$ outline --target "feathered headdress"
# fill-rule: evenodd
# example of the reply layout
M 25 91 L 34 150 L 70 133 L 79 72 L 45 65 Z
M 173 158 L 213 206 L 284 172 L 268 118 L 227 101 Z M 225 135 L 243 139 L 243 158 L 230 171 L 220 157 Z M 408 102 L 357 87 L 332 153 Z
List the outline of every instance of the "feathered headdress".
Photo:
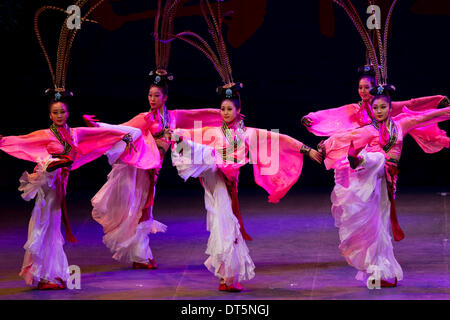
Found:
M 177 10 L 183 1 L 181 0 L 167 0 L 162 12 L 161 0 L 158 0 L 157 14 L 156 15 L 154 25 L 155 50 L 156 70 L 152 70 L 150 73 L 151 82 L 155 85 L 163 87 L 173 80 L 173 75 L 168 73 L 168 68 L 171 45 L 171 41 L 168 40 L 172 36 L 173 30 L 173 21 Z
M 200 6 L 202 14 L 206 22 L 216 50 L 214 50 L 210 44 L 206 40 L 196 33 L 189 31 L 182 32 L 172 36 L 174 38 L 178 38 L 190 44 L 202 52 L 212 63 L 222 80 L 223 84 L 217 88 L 217 93 L 223 97 L 226 98 L 240 97 L 239 91 L 243 87 L 242 83 L 234 82 L 230 61 L 222 33 L 223 18 L 229 13 L 222 14 L 221 9 L 221 1 L 219 0 L 217 4 L 217 13 L 214 12 L 208 0 L 200 0 Z
M 66 10 L 53 6 L 44 6 L 37 10 L 34 17 L 34 29 L 40 46 L 46 59 L 52 79 L 53 87 L 46 90 L 45 93 L 50 96 L 56 101 L 60 100 L 61 98 L 73 96 L 73 93 L 65 89 L 67 71 L 70 55 L 70 51 L 76 34 L 79 29 L 76 27 L 69 29 L 68 24 L 69 14 L 62 25 L 60 33 L 56 57 L 56 65 L 54 70 L 46 49 L 43 43 L 39 28 L 39 17 L 45 10 L 53 10 L 62 12 L 66 14 Z M 85 21 L 97 23 L 96 21 L 87 18 L 87 16 L 99 6 L 104 0 L 99 0 L 95 5 L 91 6 L 84 16 L 80 17 L 80 26 Z M 89 0 L 79 0 L 74 3 L 74 5 L 81 9 Z
M 383 35 L 382 37 L 380 29 L 375 29 L 375 36 L 373 42 L 368 31 L 358 14 L 358 13 L 350 0 L 332 0 L 337 4 L 342 7 L 350 18 L 360 35 L 366 48 L 368 60 L 371 65 L 377 81 L 377 85 L 381 86 L 387 84 L 387 45 L 389 32 L 389 28 L 393 10 L 398 0 L 394 0 L 389 9 L 385 22 Z M 371 0 L 368 2 L 372 5 L 375 3 Z M 378 52 L 376 49 L 378 46 Z

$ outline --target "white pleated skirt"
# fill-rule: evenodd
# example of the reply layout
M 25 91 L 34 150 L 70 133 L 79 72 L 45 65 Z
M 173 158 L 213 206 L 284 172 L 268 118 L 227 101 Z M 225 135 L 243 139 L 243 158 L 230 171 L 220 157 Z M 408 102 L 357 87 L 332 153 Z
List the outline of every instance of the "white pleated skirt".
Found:
M 205 207 L 207 211 L 207 229 L 210 233 L 205 254 L 209 256 L 204 263 L 208 270 L 213 273 L 216 277 L 224 279 L 229 285 L 231 281 L 238 282 L 252 279 L 255 275 L 254 270 L 255 266 L 250 256 L 248 248 L 245 241 L 242 236 L 239 223 L 232 210 L 231 200 L 224 180 L 217 168 L 214 158 L 214 150 L 206 146 L 189 142 L 182 142 L 190 147 L 192 153 L 187 158 L 185 149 L 182 156 L 178 151 L 176 146 L 172 151 L 172 163 L 177 169 L 180 176 L 185 180 L 191 177 L 200 177 L 205 193 Z M 202 159 L 193 163 L 192 159 Z
M 359 154 L 363 156 L 363 163 L 355 171 L 349 167 L 348 162 L 343 163 L 341 167 L 335 170 L 335 186 L 331 195 L 332 207 L 332 213 L 335 220 L 335 225 L 339 230 L 340 244 L 339 249 L 349 264 L 359 270 L 356 276 L 358 280 L 366 281 L 371 276 L 377 279 L 391 279 L 395 277 L 399 280 L 403 280 L 403 272 L 394 255 L 391 235 L 390 212 L 390 203 L 387 189 L 385 171 L 385 156 L 379 152 L 368 152 L 364 150 Z
M 146 221 L 139 223 L 142 214 L 142 210 L 146 203 L 150 185 L 150 180 L 147 170 L 138 169 L 119 161 L 113 165 L 107 181 L 94 197 L 91 202 L 93 207 L 92 215 L 94 219 L 103 226 L 104 233 L 103 242 L 110 250 L 113 254 L 113 259 L 125 263 L 130 263 L 134 262 L 143 263 L 148 263 L 148 259 L 153 259 L 153 255 L 149 243 L 149 233 L 165 232 L 167 227 L 154 219 L 150 208 L 150 219 Z
M 46 158 L 38 161 L 33 173 L 24 172 L 21 177 L 19 190 L 22 191 L 22 198 L 27 201 L 35 198 L 35 205 L 32 212 L 28 230 L 28 238 L 24 248 L 26 250 L 22 268 L 20 274 L 24 279 L 27 285 L 35 285 L 42 280 L 46 280 L 54 283 L 58 283 L 57 278 L 67 281 L 69 277 L 68 262 L 66 255 L 63 249 L 64 239 L 61 230 L 61 203 L 58 197 L 57 188 L 59 188 L 57 181 L 60 181 L 61 168 L 50 173 L 46 172 L 46 168 L 49 163 L 54 160 L 50 156 Z

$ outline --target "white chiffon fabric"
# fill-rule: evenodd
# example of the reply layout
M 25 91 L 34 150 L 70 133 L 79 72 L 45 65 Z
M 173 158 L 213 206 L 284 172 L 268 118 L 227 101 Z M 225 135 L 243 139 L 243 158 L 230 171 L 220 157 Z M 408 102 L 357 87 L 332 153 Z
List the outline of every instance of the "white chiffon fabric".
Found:
M 142 136 L 141 130 L 133 127 L 121 125 L 113 125 L 101 122 L 96 123 L 101 127 L 105 128 L 118 130 L 127 132 L 131 137 L 133 142 Z M 107 156 L 109 164 L 112 165 L 116 162 L 125 150 L 127 145 L 125 141 L 122 140 L 118 142 L 104 154 Z
M 68 261 L 65 253 L 63 249 L 64 239 L 61 230 L 61 205 L 57 191 L 59 180 L 60 182 L 61 168 L 51 172 L 45 172 L 48 164 L 59 159 L 52 159 L 50 156 L 44 159 L 39 159 L 33 173 L 24 172 L 21 177 L 19 190 L 22 191 L 22 198 L 27 201 L 36 198 L 29 225 L 28 232 L 28 238 L 24 248 L 26 250 L 22 268 L 19 275 L 24 278 L 27 285 L 36 285 L 40 280 L 45 280 L 57 283 L 56 278 L 61 278 L 64 282 L 69 278 Z
M 355 170 L 351 169 L 347 161 L 343 162 L 340 167 L 335 170 L 335 186 L 331 195 L 332 207 L 332 213 L 335 220 L 335 225 L 339 230 L 340 244 L 339 248 L 349 264 L 359 270 L 356 276 L 357 280 L 367 281 L 370 276 L 376 279 L 391 279 L 395 277 L 399 280 L 403 279 L 402 269 L 394 256 L 393 247 L 390 232 L 391 228 L 390 219 L 390 203 L 386 184 L 385 167 L 385 156 L 380 152 L 367 152 L 363 150 L 360 154 L 363 158 L 362 164 Z
M 119 160 L 113 165 L 107 181 L 94 197 L 91 201 L 93 208 L 92 215 L 95 220 L 103 226 L 104 233 L 103 242 L 111 251 L 115 260 L 126 263 L 136 262 L 141 263 L 148 263 L 148 259 L 153 259 L 152 251 L 149 245 L 149 233 L 166 232 L 167 226 L 153 219 L 152 211 L 152 207 L 149 208 L 150 212 L 150 219 L 146 221 L 139 223 L 142 214 L 142 210 L 146 203 L 150 185 L 149 173 L 147 170 L 139 169 L 124 163 Z
M 172 154 L 172 163 L 177 169 L 180 176 L 186 181 L 190 177 L 200 177 L 205 193 L 205 207 L 207 211 L 207 229 L 210 233 L 205 254 L 210 255 L 204 263 L 208 270 L 213 273 L 216 277 L 225 279 L 226 283 L 229 285 L 233 283 L 252 279 L 255 275 L 254 270 L 255 266 L 249 254 L 249 250 L 242 236 L 239 223 L 232 210 L 231 200 L 224 180 L 215 163 L 214 149 L 203 145 L 194 143 L 190 141 L 185 141 L 173 147 Z M 183 150 L 182 155 L 179 149 Z M 196 159 L 195 164 L 192 159 Z

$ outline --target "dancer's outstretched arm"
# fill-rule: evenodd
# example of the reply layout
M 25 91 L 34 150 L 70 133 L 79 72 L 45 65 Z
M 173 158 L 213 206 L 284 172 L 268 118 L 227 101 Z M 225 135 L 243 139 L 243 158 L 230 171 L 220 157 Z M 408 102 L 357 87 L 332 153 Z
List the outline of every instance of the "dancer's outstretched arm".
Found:
M 410 131 L 417 128 L 426 126 L 440 122 L 445 121 L 450 119 L 450 106 L 445 108 L 428 110 L 420 112 L 409 112 L 409 116 L 405 117 L 400 120 L 400 124 L 404 133 L 405 134 Z

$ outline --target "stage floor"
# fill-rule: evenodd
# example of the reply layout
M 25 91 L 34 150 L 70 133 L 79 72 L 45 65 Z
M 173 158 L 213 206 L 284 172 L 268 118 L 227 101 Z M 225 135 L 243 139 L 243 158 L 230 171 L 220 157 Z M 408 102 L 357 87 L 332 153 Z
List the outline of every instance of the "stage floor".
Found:
M 399 221 L 406 235 L 404 240 L 394 243 L 395 254 L 404 272 L 404 279 L 397 288 L 388 288 L 369 290 L 362 282 L 355 280 L 356 270 L 348 265 L 338 250 L 339 239 L 330 211 L 329 190 L 307 191 L 292 190 L 278 205 L 269 204 L 262 191 L 240 190 L 241 208 L 247 230 L 254 240 L 248 243 L 251 256 L 256 266 L 254 279 L 243 283 L 245 290 L 240 293 L 218 292 L 218 280 L 203 265 L 208 236 L 202 190 L 198 188 L 168 191 L 158 191 L 155 218 L 168 226 L 167 232 L 151 236 L 150 242 L 153 253 L 159 266 L 158 270 L 132 270 L 131 266 L 114 262 L 108 250 L 102 243 L 102 229 L 90 216 L 90 198 L 94 192 L 72 193 L 69 198 L 69 213 L 74 233 L 79 240 L 78 244 L 66 244 L 65 249 L 70 265 L 78 265 L 81 269 L 81 289 L 48 292 L 35 290 L 26 286 L 18 275 L 24 254 L 23 246 L 26 241 L 28 221 L 33 204 L 22 201 L 18 193 L 0 195 L 0 299 L 168 299 L 225 299 L 229 300 L 262 299 L 409 299 L 450 299 L 450 245 L 449 241 L 450 207 L 450 194 L 441 193 L 450 190 L 416 191 L 399 191 L 397 198 Z

